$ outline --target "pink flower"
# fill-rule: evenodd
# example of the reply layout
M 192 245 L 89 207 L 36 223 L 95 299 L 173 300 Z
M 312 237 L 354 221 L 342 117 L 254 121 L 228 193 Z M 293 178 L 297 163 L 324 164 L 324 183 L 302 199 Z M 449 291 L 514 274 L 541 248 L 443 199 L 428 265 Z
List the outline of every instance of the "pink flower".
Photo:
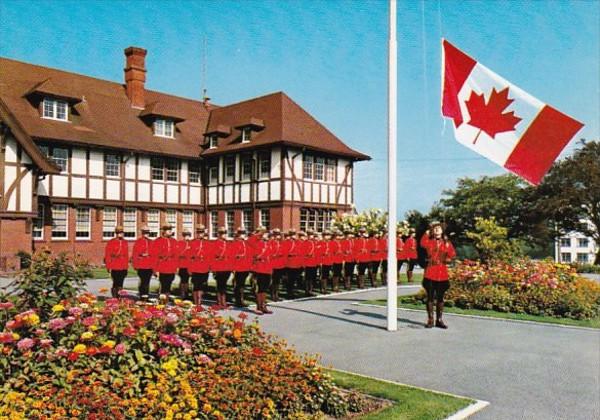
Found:
M 116 345 L 114 349 L 116 353 L 121 355 L 125 353 L 126 351 L 126 347 L 124 343 L 120 343 Z
M 62 348 L 57 349 L 56 352 L 56 356 L 61 357 L 66 357 L 69 353 L 67 349 L 60 347 Z
M 136 333 L 136 329 L 130 326 L 128 326 L 123 329 L 123 335 L 130 337 L 134 336 Z
M 82 319 L 82 321 L 81 321 L 83 325 L 88 327 L 95 324 L 96 322 L 96 321 L 95 317 L 91 316 L 89 316 L 87 317 Z
M 13 308 L 14 306 L 15 305 L 11 302 L 0 302 L 0 310 L 8 310 Z
M 83 309 L 82 309 L 78 307 L 73 307 L 68 310 L 69 314 L 73 316 L 78 317 L 83 313 Z
M 76 320 L 76 318 L 72 316 L 69 316 L 65 318 L 66 325 L 67 324 L 73 324 Z
M 165 322 L 168 324 L 175 324 L 179 319 L 177 315 L 173 313 L 168 313 L 165 318 Z
M 52 319 L 48 322 L 48 326 L 52 331 L 56 331 L 64 328 L 67 324 L 64 319 L 60 318 L 55 318 L 57 319 Z
M 22 351 L 25 351 L 31 349 L 34 345 L 35 343 L 33 339 L 29 338 L 23 338 L 25 339 L 21 339 L 17 344 L 17 348 Z
M 201 354 L 199 357 L 199 361 L 202 363 L 210 363 L 212 361 L 210 357 L 205 354 Z
M 118 295 L 121 297 L 127 297 L 129 295 L 127 291 L 123 289 L 121 289 L 120 291 L 119 289 Z
M 165 357 L 169 354 L 169 350 L 165 348 L 161 348 L 157 351 L 157 355 L 161 358 Z
M 5 325 L 7 329 L 12 330 L 19 328 L 21 326 L 21 322 L 16 320 L 9 320 Z
M 0 333 L 0 344 L 12 343 L 14 340 L 12 333 L 8 332 L 2 332 L 4 333 Z
M 40 340 L 40 346 L 43 348 L 48 348 L 52 345 L 53 341 L 52 339 L 44 339 Z

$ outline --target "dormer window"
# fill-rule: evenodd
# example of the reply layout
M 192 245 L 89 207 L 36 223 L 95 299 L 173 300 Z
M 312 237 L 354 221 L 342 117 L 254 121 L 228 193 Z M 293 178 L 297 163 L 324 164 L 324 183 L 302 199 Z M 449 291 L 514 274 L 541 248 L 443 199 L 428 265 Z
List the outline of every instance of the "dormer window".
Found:
M 242 143 L 246 143 L 250 142 L 251 138 L 251 135 L 252 131 L 250 127 L 246 127 L 242 129 Z
M 218 136 L 216 135 L 213 135 L 209 136 L 209 148 L 212 149 L 217 148 L 218 146 Z
M 60 100 L 46 97 L 43 101 L 42 112 L 42 117 L 48 119 L 63 121 L 68 121 L 68 102 Z
M 156 136 L 170 138 L 174 138 L 174 121 L 165 119 L 156 119 L 154 122 L 154 135 Z

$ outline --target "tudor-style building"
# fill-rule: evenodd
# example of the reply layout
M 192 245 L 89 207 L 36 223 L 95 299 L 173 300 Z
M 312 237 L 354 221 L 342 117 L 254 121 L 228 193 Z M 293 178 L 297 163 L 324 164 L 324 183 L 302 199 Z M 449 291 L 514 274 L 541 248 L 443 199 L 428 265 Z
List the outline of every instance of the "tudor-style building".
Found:
M 212 236 L 222 224 L 231 232 L 240 225 L 250 229 L 260 224 L 270 227 L 324 229 L 334 214 L 351 211 L 353 202 L 353 163 L 370 158 L 350 148 L 282 92 L 275 93 L 226 106 L 178 97 L 145 89 L 146 70 L 145 63 L 146 50 L 131 46 L 125 50 L 124 84 L 106 81 L 36 65 L 0 58 L 0 271 L 18 268 L 17 251 L 30 252 L 45 245 L 54 251 L 76 251 L 89 258 L 92 263 L 101 264 L 104 242 L 111 238 L 116 224 L 124 225 L 126 239 L 135 239 L 141 224 L 147 224 L 155 236 L 164 222 L 175 225 L 177 236 L 184 229 L 193 230 L 197 224 L 206 224 Z

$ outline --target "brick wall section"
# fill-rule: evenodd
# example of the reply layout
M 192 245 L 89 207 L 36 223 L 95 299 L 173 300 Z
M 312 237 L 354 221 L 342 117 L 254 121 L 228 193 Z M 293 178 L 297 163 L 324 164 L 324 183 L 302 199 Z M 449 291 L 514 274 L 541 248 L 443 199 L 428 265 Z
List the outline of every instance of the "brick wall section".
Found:
M 12 271 L 20 269 L 20 263 L 19 259 L 15 254 L 20 251 L 32 252 L 31 238 L 31 234 L 27 232 L 26 219 L 0 219 L 0 271 Z

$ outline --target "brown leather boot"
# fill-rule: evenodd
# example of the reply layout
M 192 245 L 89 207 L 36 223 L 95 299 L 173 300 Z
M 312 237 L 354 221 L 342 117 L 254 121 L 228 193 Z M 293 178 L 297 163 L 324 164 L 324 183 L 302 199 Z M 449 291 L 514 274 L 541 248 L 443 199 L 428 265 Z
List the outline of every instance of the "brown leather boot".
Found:
M 437 302 L 436 307 L 436 321 L 435 326 L 442 329 L 446 329 L 449 327 L 443 322 L 442 318 L 443 314 L 444 303 L 443 301 L 441 302 Z
M 181 299 L 187 299 L 188 297 L 189 284 L 187 283 L 182 283 L 180 286 L 180 293 Z
M 332 279 L 332 288 L 335 293 L 339 292 L 339 277 L 335 276 Z
M 426 307 L 428 316 L 428 320 L 425 326 L 425 328 L 433 328 L 434 324 L 433 309 L 433 302 L 429 302 L 429 300 L 426 304 Z
M 272 311 L 268 309 L 267 304 L 266 293 L 261 293 L 262 297 L 261 298 L 262 307 L 261 310 L 263 314 L 270 314 L 274 313 Z
M 328 293 L 327 286 L 327 278 L 325 277 L 321 277 L 320 282 L 320 293 L 322 294 L 326 294 Z
M 358 287 L 359 289 L 363 289 L 365 287 L 364 276 L 365 275 L 358 275 L 357 281 L 358 283 Z
M 345 290 L 351 290 L 351 276 L 345 276 L 344 279 L 344 286 Z
M 407 279 L 408 283 L 412 283 L 413 282 L 412 278 L 413 276 L 413 272 L 411 271 L 407 271 L 406 274 L 407 275 Z

